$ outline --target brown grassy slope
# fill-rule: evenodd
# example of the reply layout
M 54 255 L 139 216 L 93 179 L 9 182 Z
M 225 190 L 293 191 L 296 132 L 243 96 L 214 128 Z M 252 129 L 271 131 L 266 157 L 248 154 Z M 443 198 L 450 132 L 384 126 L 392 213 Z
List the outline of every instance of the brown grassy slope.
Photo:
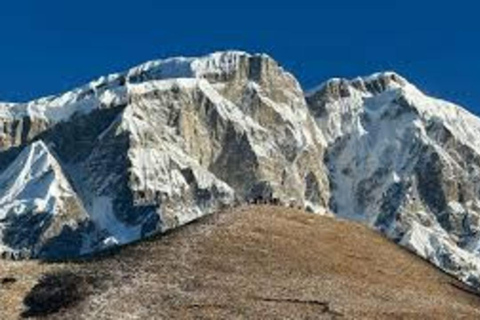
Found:
M 74 265 L 36 265 L 30 268 L 27 262 L 25 272 L 34 277 L 47 268 L 68 268 L 77 272 L 93 274 L 103 281 L 102 287 L 77 305 L 50 316 L 61 319 L 235 319 L 473 319 L 480 318 L 480 298 L 457 288 L 455 280 L 437 270 L 422 260 L 403 250 L 374 232 L 358 224 L 307 214 L 296 210 L 277 207 L 258 206 L 236 209 L 232 212 L 213 215 L 162 237 L 125 248 L 115 255 Z M 24 281 L 11 285 L 10 289 L 0 289 L 0 302 L 3 306 L 5 295 L 23 295 L 32 282 Z M 18 309 L 18 299 L 10 299 L 10 318 Z M 17 267 L 17 273 L 24 267 Z

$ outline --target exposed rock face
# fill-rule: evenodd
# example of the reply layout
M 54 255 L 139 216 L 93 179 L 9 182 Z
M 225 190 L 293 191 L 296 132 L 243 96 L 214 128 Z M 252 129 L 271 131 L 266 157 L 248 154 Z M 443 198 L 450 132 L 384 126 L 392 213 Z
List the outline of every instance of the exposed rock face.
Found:
M 60 212 L 83 212 L 81 216 L 71 218 L 78 226 L 57 225 L 58 230 L 75 236 L 76 246 L 68 255 L 84 254 L 114 245 L 128 243 L 158 232 L 173 228 L 237 202 L 269 198 L 308 207 L 315 212 L 324 212 L 329 200 L 328 175 L 322 160 L 325 141 L 309 112 L 301 89 L 297 81 L 268 56 L 225 51 L 200 58 L 177 58 L 146 63 L 125 73 L 108 76 L 61 96 L 46 98 L 26 104 L 0 105 L 3 121 L 2 157 L 6 165 L 21 167 L 23 154 L 33 145 L 44 145 L 58 172 L 51 183 L 60 179 L 68 184 L 72 201 L 82 209 L 74 210 L 60 201 L 44 215 L 43 221 L 55 219 Z M 50 233 L 42 229 L 37 232 L 44 241 L 22 236 L 28 243 L 21 246 L 2 240 L 3 250 L 12 254 L 28 252 L 27 256 L 64 257 L 66 252 L 46 243 L 60 244 L 58 233 Z M 19 216 L 28 217 L 40 209 L 17 205 L 14 210 Z M 25 177 L 24 184 L 34 185 L 41 194 L 52 188 Z M 1 223 L 3 235 L 16 232 L 13 224 L 3 219 Z M 38 125 L 12 126 L 16 121 Z
M 479 192 L 480 121 L 468 112 L 452 104 L 425 96 L 416 88 L 394 73 L 382 73 L 367 78 L 352 80 L 332 80 L 308 95 L 307 100 L 320 128 L 324 132 L 329 143 L 326 163 L 329 167 L 332 193 L 330 207 L 339 216 L 364 222 L 378 229 L 394 240 L 467 282 L 477 285 L 480 277 L 479 242 Z
M 0 248 L 6 257 L 62 257 L 90 253 L 115 245 L 128 243 L 178 226 L 232 204 L 269 199 L 286 204 L 294 204 L 316 213 L 333 212 L 339 216 L 364 222 L 468 283 L 480 286 L 479 232 L 480 228 L 480 120 L 458 106 L 426 96 L 396 73 L 383 73 L 353 80 L 331 79 L 305 96 L 297 81 L 268 56 L 234 52 L 221 52 L 198 58 L 175 58 L 149 62 L 125 72 L 104 77 L 67 93 L 22 104 L 0 104 Z

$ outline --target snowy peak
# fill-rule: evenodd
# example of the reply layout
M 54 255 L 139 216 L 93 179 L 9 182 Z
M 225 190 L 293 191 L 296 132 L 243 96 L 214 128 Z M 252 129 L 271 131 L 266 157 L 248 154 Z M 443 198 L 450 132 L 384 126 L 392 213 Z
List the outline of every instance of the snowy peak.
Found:
M 247 53 L 239 51 L 226 51 L 213 53 L 199 58 L 187 57 L 178 57 L 161 60 L 151 61 L 131 69 L 126 74 L 127 82 L 133 83 L 140 82 L 147 80 L 156 80 L 182 78 L 205 78 L 220 77 L 224 75 L 228 76 L 239 69 L 241 63 L 252 56 Z
M 364 77 L 359 77 L 352 80 L 337 78 L 330 79 L 306 94 L 305 97 L 311 113 L 317 120 L 318 125 L 322 128 L 328 142 L 336 139 L 353 128 L 358 127 L 356 120 L 356 116 L 351 117 L 347 115 L 356 115 L 362 112 L 364 106 L 372 106 L 377 111 L 385 112 L 384 108 L 396 100 L 406 100 L 401 98 L 408 92 L 412 92 L 421 94 L 419 90 L 398 74 L 393 72 L 383 72 Z M 408 105 L 402 103 L 403 107 Z
M 391 72 L 380 72 L 368 76 L 351 79 L 339 78 L 333 78 L 326 81 L 315 88 L 307 92 L 306 97 L 309 99 L 319 99 L 333 101 L 343 98 L 349 97 L 355 94 L 355 93 L 365 95 L 377 95 L 387 91 L 414 86 L 411 84 L 404 78 L 398 74 L 390 71 Z
M 407 87 L 408 86 L 412 86 L 407 80 L 398 74 L 394 72 L 381 72 L 383 73 L 378 73 L 365 77 L 361 78 L 357 78 L 351 81 L 353 88 L 354 86 L 358 90 L 372 94 L 378 94 L 389 90 Z
M 19 197 L 28 197 L 40 195 L 45 191 L 60 194 L 66 192 L 71 192 L 70 188 L 62 176 L 61 170 L 58 164 L 48 150 L 47 146 L 41 141 L 36 141 L 29 146 L 21 153 L 13 164 L 4 171 L 0 177 L 0 184 L 3 188 L 0 190 L 1 208 L 2 206 L 0 217 L 5 218 L 10 210 L 5 202 L 15 201 Z M 47 210 L 48 198 L 53 194 L 47 194 L 46 201 L 42 203 L 38 202 L 35 203 L 36 211 L 43 211 Z M 36 186 L 39 181 L 45 181 L 44 186 Z M 55 186 L 49 184 L 53 182 Z M 41 188 L 47 186 L 47 189 Z
M 0 248 L 2 255 L 9 255 L 14 257 L 37 256 L 42 254 L 41 250 L 47 250 L 47 241 L 59 237 L 66 226 L 75 229 L 86 217 L 85 213 L 66 177 L 65 177 L 59 164 L 42 141 L 36 141 L 24 149 L 17 158 L 0 176 L 0 228 L 1 243 Z
M 100 250 L 112 245 L 121 245 L 173 228 L 237 202 L 272 198 L 305 207 L 314 212 L 324 212 L 328 199 L 328 181 L 322 161 L 324 140 L 309 112 L 299 84 L 293 76 L 286 72 L 269 56 L 258 54 L 252 55 L 241 52 L 221 52 L 197 58 L 175 58 L 150 62 L 125 72 L 107 76 L 64 94 L 27 103 L 5 106 L 3 122 L 6 143 L 0 145 L 8 156 L 25 147 L 37 150 L 36 140 L 43 139 L 62 166 L 52 180 L 71 185 L 72 195 L 86 213 L 85 227 L 83 217 L 78 219 L 82 231 L 77 250 L 71 250 L 72 254 Z M 25 167 L 24 154 L 16 160 L 0 159 Z M 33 257 L 42 251 L 30 243 Z M 5 229 L 16 230 L 11 224 L 4 224 Z M 52 213 L 62 209 L 60 205 L 51 209 Z
M 188 78 L 205 78 L 212 82 L 222 82 L 239 78 L 247 78 L 253 81 L 261 81 L 265 76 L 268 66 L 276 66 L 275 61 L 265 54 L 250 54 L 239 51 L 227 51 L 214 53 L 201 57 L 178 57 L 147 62 L 124 72 L 101 77 L 84 86 L 72 90 L 63 94 L 41 98 L 27 103 L 0 103 L 0 121 L 11 119 L 19 120 L 28 117 L 34 119 L 39 119 L 52 124 L 67 120 L 75 114 L 87 114 L 95 110 L 120 106 L 127 103 L 126 91 L 128 84 L 133 84 L 156 80 Z
M 337 215 L 362 222 L 370 225 L 431 262 L 471 284 L 477 284 L 480 274 L 480 261 L 477 250 L 479 241 L 479 199 L 478 195 L 479 159 L 479 137 L 480 120 L 459 106 L 427 96 L 400 76 L 389 72 L 351 80 L 331 80 L 313 94 L 307 96 L 309 107 L 320 129 L 325 135 L 328 142 L 327 155 L 332 198 L 329 206 Z

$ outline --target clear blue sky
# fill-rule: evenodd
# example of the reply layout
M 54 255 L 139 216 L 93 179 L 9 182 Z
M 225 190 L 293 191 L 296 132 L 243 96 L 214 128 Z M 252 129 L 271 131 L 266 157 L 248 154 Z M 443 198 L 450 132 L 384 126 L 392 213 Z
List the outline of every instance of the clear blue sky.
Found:
M 66 90 L 104 74 L 122 70 L 147 60 L 177 55 L 197 55 L 223 49 L 240 49 L 253 52 L 266 52 L 295 74 L 306 89 L 334 76 L 352 77 L 384 70 L 394 70 L 405 76 L 429 93 L 463 104 L 480 115 L 480 6 L 477 2 L 408 0 L 400 1 L 363 0 L 359 1 L 291 1 L 287 4 L 246 0 L 242 1 L 183 1 L 125 0 L 109 1 L 95 0 L 70 1 L 4 0 L 0 6 L 0 101 L 21 101 Z

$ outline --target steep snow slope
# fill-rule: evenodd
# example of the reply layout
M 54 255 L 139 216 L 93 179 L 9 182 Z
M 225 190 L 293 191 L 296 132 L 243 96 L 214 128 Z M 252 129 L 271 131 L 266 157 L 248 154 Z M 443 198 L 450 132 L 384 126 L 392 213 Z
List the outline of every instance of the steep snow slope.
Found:
M 48 241 L 54 238 L 60 238 L 65 241 L 73 238 L 67 232 L 76 230 L 87 218 L 86 214 L 56 160 L 50 153 L 46 145 L 42 141 L 31 143 L 18 157 L 0 176 L 0 236 L 0 248 L 4 256 L 25 257 L 46 254 L 48 250 L 56 250 L 61 251 L 67 249 L 77 252 L 81 251 L 82 241 L 77 242 L 74 247 L 69 247 L 67 243 L 63 244 L 66 248 L 54 247 L 55 243 Z
M 479 244 L 479 217 L 480 211 L 479 194 L 480 150 L 479 146 L 480 120 L 458 106 L 426 96 L 415 87 L 395 73 L 383 73 L 353 80 L 333 79 L 307 95 L 307 99 L 321 129 L 329 142 L 327 161 L 329 167 L 332 191 L 330 208 L 340 216 L 362 221 L 380 230 L 396 241 L 449 272 L 472 284 L 478 285 L 480 273 Z

